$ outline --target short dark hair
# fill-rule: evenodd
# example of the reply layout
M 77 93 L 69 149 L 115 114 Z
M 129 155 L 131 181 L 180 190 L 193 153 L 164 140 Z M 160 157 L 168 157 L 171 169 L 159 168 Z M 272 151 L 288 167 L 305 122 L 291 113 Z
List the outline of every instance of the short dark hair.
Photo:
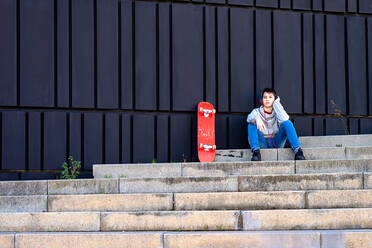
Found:
M 262 93 L 262 97 L 261 95 L 262 99 L 265 92 L 274 94 L 274 98 L 276 98 L 276 91 L 272 88 L 265 88 Z

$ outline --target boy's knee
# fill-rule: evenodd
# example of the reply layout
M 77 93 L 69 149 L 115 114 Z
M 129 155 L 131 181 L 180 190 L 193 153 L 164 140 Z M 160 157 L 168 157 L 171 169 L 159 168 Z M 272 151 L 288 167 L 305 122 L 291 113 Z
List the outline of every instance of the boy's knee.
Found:
M 283 122 L 282 121 L 282 125 L 286 126 L 291 125 L 293 126 L 293 122 L 292 124 L 291 120 L 287 120 Z

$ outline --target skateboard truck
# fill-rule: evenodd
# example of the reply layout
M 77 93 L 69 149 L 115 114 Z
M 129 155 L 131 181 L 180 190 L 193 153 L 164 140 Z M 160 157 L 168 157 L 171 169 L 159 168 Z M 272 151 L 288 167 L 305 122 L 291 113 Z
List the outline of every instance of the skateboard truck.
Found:
M 200 112 L 204 112 L 204 117 L 209 117 L 210 112 L 211 113 L 215 114 L 216 112 L 216 110 L 215 109 L 211 110 L 207 109 L 203 109 L 201 106 L 199 109 Z
M 207 144 L 203 144 L 201 142 L 199 147 L 204 149 L 205 151 L 209 151 L 209 149 L 217 150 L 216 149 L 216 145 L 210 146 L 212 145 Z

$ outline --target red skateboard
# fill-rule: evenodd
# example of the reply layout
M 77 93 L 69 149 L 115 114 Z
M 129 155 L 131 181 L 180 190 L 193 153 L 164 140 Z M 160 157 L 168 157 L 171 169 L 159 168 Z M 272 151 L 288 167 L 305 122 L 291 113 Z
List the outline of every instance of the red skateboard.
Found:
M 213 106 L 213 105 L 207 102 L 200 102 L 198 105 L 198 155 L 200 162 L 213 162 L 215 158 L 215 152 L 216 148 L 215 141 L 215 115 L 216 111 Z

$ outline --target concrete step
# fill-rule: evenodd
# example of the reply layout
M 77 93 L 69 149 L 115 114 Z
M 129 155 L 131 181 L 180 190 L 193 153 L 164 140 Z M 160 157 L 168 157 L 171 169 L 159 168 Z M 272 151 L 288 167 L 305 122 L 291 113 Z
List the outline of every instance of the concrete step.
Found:
M 348 189 L 364 189 L 364 177 L 363 173 L 323 173 L 321 174 L 300 174 L 264 175 L 217 177 L 189 177 L 167 178 L 142 178 L 120 179 L 120 193 L 166 193 L 213 192 L 224 192 L 267 191 L 305 190 L 325 190 Z
M 347 229 L 365 229 L 372 228 L 372 208 L 347 208 L 343 209 L 316 209 L 294 210 L 264 210 L 242 211 L 243 226 L 243 230 L 255 231 L 266 230 L 309 230 L 313 229 L 322 230 Z
M 305 136 L 299 137 L 300 142 L 302 147 L 306 148 L 313 147 L 334 147 L 357 146 L 372 146 L 372 134 L 364 134 L 362 135 L 340 135 L 318 136 Z
M 131 164 L 105 165 L 94 165 L 93 169 L 93 173 L 96 179 L 107 177 L 127 179 L 128 178 L 166 178 L 186 176 L 199 177 L 242 175 L 284 174 L 293 174 L 296 172 L 304 173 L 333 172 L 372 172 L 372 158 L 370 159 L 336 159 L 328 160 L 282 161 L 261 161 L 257 162 L 247 161 L 223 162 L 199 163 L 189 163 L 159 164 L 164 171 L 167 167 L 172 172 L 167 176 L 165 172 L 161 174 L 155 173 L 153 175 L 149 172 L 153 171 L 154 164 L 136 164 L 135 167 Z M 178 172 L 174 173 L 176 165 Z
M 54 248 L 131 248 L 195 248 L 206 247 L 211 248 L 234 247 L 274 248 L 278 247 L 295 248 L 355 248 L 357 247 L 370 248 L 372 243 L 372 230 L 366 229 L 364 230 L 343 230 L 323 231 L 319 230 L 301 231 L 224 231 L 182 232 L 107 232 L 103 233 L 97 232 L 76 233 L 78 232 L 22 233 L 4 233 L 0 234 L 0 248 L 39 248 L 43 247 Z
M 303 148 L 304 155 L 307 160 L 317 160 L 340 159 L 372 159 L 372 146 L 355 146 L 353 147 L 331 147 Z M 233 149 L 231 150 L 217 150 L 216 153 L 215 162 L 223 162 L 246 161 L 251 161 L 252 153 L 250 149 Z M 292 150 L 288 148 L 284 148 L 282 149 L 261 149 L 261 157 L 262 161 L 289 161 L 294 159 L 294 154 Z

